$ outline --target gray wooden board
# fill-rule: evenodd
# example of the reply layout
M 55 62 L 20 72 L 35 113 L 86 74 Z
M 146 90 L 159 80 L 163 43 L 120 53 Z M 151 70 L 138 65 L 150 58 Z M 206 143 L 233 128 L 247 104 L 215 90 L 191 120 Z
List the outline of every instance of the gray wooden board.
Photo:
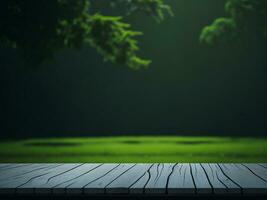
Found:
M 226 193 L 227 191 L 227 187 L 221 182 L 220 182 L 215 173 L 216 173 L 217 169 L 213 167 L 213 169 L 210 164 L 197 164 L 198 167 L 203 174 L 204 171 L 206 183 L 208 183 L 208 193 L 217 193 L 215 194 Z M 205 188 L 204 191 L 206 191 Z M 210 190 L 211 187 L 211 192 Z M 198 189 L 198 186 L 197 187 Z
M 33 164 L 5 164 L 7 165 L 3 165 L 0 169 L 3 174 L 5 172 L 3 171 L 14 169 L 18 169 L 26 166 L 30 166 Z
M 215 194 L 236 194 L 241 193 L 241 188 L 230 179 L 226 176 L 224 174 L 220 168 L 219 168 L 218 164 L 213 164 L 215 163 L 209 164 L 203 164 L 202 165 L 206 170 L 212 185 Z M 207 167 L 208 165 L 209 167 Z M 210 168 L 210 171 L 209 169 Z
M 105 193 L 106 191 L 106 187 L 113 182 L 123 174 L 125 173 L 135 166 L 137 164 L 119 164 L 119 166 L 115 167 L 114 166 L 105 173 L 105 176 L 101 176 L 98 178 L 91 181 L 84 186 L 84 192 L 87 193 Z M 110 171 L 111 170 L 113 171 Z M 107 173 L 108 172 L 110 173 Z
M 245 194 L 258 194 L 262 193 L 267 194 L 267 182 L 254 175 L 253 173 L 241 164 L 220 164 L 218 165 L 225 174 L 230 179 L 235 183 L 242 188 L 242 192 Z
M 10 176 L 5 179 L 1 179 L 0 182 L 0 193 L 15 193 L 17 188 L 18 187 L 23 184 L 24 184 L 29 181 L 30 181 L 35 178 L 41 176 L 46 173 L 48 173 L 49 170 L 52 170 L 57 167 L 61 165 L 59 164 L 43 164 L 44 168 L 43 168 L 39 170 L 38 171 L 34 170 L 37 164 L 33 164 L 31 165 L 24 166 L 25 169 L 25 167 L 32 172 L 29 172 L 31 173 L 20 175 L 15 175 L 14 173 L 14 177 L 12 171 L 10 175 Z M 5 169 L 4 171 L 0 170 L 0 174 L 2 175 L 3 174 L 8 172 Z M 17 170 L 19 170 L 18 167 Z
M 133 183 L 131 185 L 129 188 L 129 192 L 134 194 L 138 194 L 143 193 L 145 192 L 145 188 L 144 188 L 148 181 L 149 181 L 150 177 L 150 171 L 153 166 L 157 164 L 151 164 L 147 170 Z
M 261 166 L 262 166 L 262 167 L 267 169 L 267 164 L 261 163 L 256 164 Z
M 89 185 L 95 182 L 100 179 L 104 176 L 104 177 L 109 174 L 113 174 L 111 172 L 119 166 L 119 164 L 103 164 L 105 165 L 101 165 L 95 168 L 88 173 L 84 174 L 74 181 L 67 185 L 66 184 L 66 189 L 67 193 L 71 194 L 75 194 L 79 193 L 80 194 L 85 192 L 88 193 L 104 193 L 104 188 L 103 186 L 95 187 L 91 187 L 85 188 Z
M 14 179 L 20 176 L 25 175 L 34 171 L 36 171 L 47 168 L 51 167 L 50 165 L 38 164 L 34 164 L 30 165 L 20 165 L 19 167 L 15 167 L 7 169 L 4 170 L 3 173 L 0 174 L 0 181 L 3 180 L 10 179 Z M 1 171 L 3 170 L 1 169 L 0 169 Z
M 205 172 L 200 164 L 189 164 L 190 172 L 193 180 L 195 184 L 196 192 L 197 193 L 201 194 L 202 193 L 207 194 L 211 194 L 212 192 L 212 185 L 211 185 L 206 173 Z
M 172 173 L 170 176 L 168 184 L 167 192 L 170 194 L 173 194 L 177 193 L 182 194 L 194 194 L 195 192 L 195 188 L 192 177 L 190 173 L 190 169 L 189 164 L 178 164 L 176 165 L 175 165 Z
M 251 171 L 254 175 L 258 176 L 258 177 L 266 182 L 267 182 L 267 168 L 265 168 L 259 165 L 255 164 L 243 164 L 243 166 L 244 166 Z
M 36 176 L 32 178 L 31 179 L 32 175 L 28 176 L 27 174 L 26 176 L 28 180 L 28 181 L 21 185 L 17 187 L 17 193 L 32 193 L 35 191 L 33 190 L 38 190 L 42 191 L 42 189 L 46 190 L 48 188 L 44 188 L 43 185 L 44 185 L 50 181 L 50 180 L 58 175 L 65 173 L 71 170 L 80 166 L 80 164 L 64 164 L 57 167 L 50 169 L 43 169 L 45 170 L 42 176 Z
M 81 176 L 88 173 L 93 170 L 97 167 L 101 165 L 102 164 L 78 164 L 74 166 L 73 165 L 70 167 L 71 164 L 64 164 L 65 166 L 69 166 L 70 168 L 56 174 L 47 178 L 45 182 L 39 182 L 39 186 L 35 188 L 35 192 L 38 193 L 47 193 L 64 194 L 66 191 L 66 186 L 74 182 Z
M 36 175 L 40 175 L 40 174 L 48 169 L 59 166 L 61 164 L 43 164 L 41 165 L 37 164 L 33 164 L 31 165 L 23 166 L 23 168 L 14 168 L 7 170 L 3 170 L 5 171 L 0 170 L 0 178 L 1 176 L 0 183 L 0 188 L 6 187 L 8 186 L 15 187 L 15 185 L 19 183 L 21 179 L 25 179 L 28 177 L 26 176 Z M 39 170 L 35 170 L 36 168 L 38 169 L 38 167 L 42 168 Z M 22 183 L 24 182 L 22 181 L 21 181 Z M 29 173 L 27 174 L 24 173 Z
M 88 181 L 87 178 L 88 178 L 95 173 L 97 169 L 101 167 L 107 165 L 99 164 L 84 164 L 73 170 L 72 171 L 61 175 L 47 183 L 47 187 L 52 187 L 53 189 L 53 193 L 57 194 L 64 193 L 82 193 L 82 187 L 78 186 L 76 188 L 76 184 L 82 181 L 84 182 Z
M 17 193 L 22 194 L 48 194 L 65 194 L 69 195 L 98 194 L 115 194 L 150 194 L 173 195 L 191 195 L 212 194 L 216 195 L 233 194 L 262 194 L 267 195 L 267 164 L 263 163 L 253 164 L 242 164 L 190 163 L 162 163 L 144 164 L 124 163 L 120 164 L 116 163 L 104 164 L 97 163 L 87 164 L 78 163 L 66 164 L 14 164 L 6 163 L 0 165 L 0 193 L 9 194 Z
M 13 166 L 11 165 L 13 164 L 7 163 L 3 164 L 0 164 L 0 169 L 3 169 L 9 166 Z
M 149 180 L 148 181 L 144 187 L 145 189 L 145 193 L 166 193 L 167 189 L 168 178 L 172 171 L 175 164 L 158 163 L 158 164 L 153 165 L 153 167 L 149 170 L 150 174 Z
M 141 179 L 145 174 L 152 164 L 138 164 L 126 171 L 122 174 L 116 179 L 112 182 L 107 185 L 106 188 L 106 192 L 109 193 L 138 193 L 138 191 L 142 191 L 143 189 L 143 187 L 130 187 L 133 185 Z

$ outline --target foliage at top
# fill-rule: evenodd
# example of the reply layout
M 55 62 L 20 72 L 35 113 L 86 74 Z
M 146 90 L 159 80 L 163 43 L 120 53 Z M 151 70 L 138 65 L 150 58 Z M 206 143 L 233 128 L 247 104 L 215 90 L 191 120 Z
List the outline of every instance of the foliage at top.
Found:
M 164 12 L 166 12 L 170 15 L 171 15 L 172 17 L 173 13 L 170 6 L 165 4 L 164 4 L 163 0 L 113 0 L 111 3 L 114 5 L 118 4 L 123 5 L 128 9 L 128 10 L 127 14 L 131 14 L 135 12 L 140 11 L 152 16 L 159 22 L 163 21 L 164 19 Z
M 137 45 L 137 41 L 132 37 L 140 35 L 143 33 L 130 30 L 130 25 L 126 23 L 121 22 L 122 17 L 117 17 L 103 16 L 99 14 L 94 14 L 96 15 L 91 16 L 89 24 L 91 29 L 89 34 L 88 41 L 91 45 L 96 48 L 99 53 L 104 56 L 105 59 L 119 64 L 125 64 L 129 67 L 133 69 L 138 69 L 143 67 L 147 67 L 151 62 L 148 60 L 144 60 L 136 56 L 135 52 L 139 49 Z
M 225 10 L 227 14 L 227 17 L 218 18 L 210 25 L 204 28 L 200 36 L 200 41 L 204 43 L 212 45 L 224 42 L 230 42 L 237 41 L 241 42 L 247 40 L 252 37 L 261 38 L 267 38 L 267 0 L 227 0 L 225 6 Z
M 61 50 L 67 48 L 79 48 L 87 44 L 91 45 L 103 56 L 105 60 L 115 63 L 128 66 L 133 69 L 148 67 L 151 61 L 141 58 L 136 55 L 138 48 L 136 37 L 143 33 L 131 30 L 131 26 L 123 21 L 123 16 L 107 16 L 97 13 L 90 13 L 90 6 L 95 2 L 88 0 L 0 0 L 0 45 L 7 47 L 17 48 L 22 54 L 27 64 L 37 65 L 45 60 L 53 58 L 56 53 Z M 129 11 L 140 10 L 148 13 L 158 19 L 163 20 L 163 10 L 169 10 L 169 7 L 163 3 L 163 0 L 126 0 L 128 1 L 112 0 L 117 4 L 127 3 Z
M 37 65 L 46 60 L 52 59 L 56 53 L 63 49 L 70 48 L 80 48 L 85 45 L 89 45 L 96 49 L 98 53 L 102 55 L 104 60 L 121 65 L 127 66 L 132 69 L 147 68 L 152 61 L 140 58 L 136 53 L 139 49 L 136 37 L 142 35 L 142 32 L 132 30 L 131 25 L 125 22 L 123 16 L 106 16 L 100 13 L 92 13 L 90 9 L 96 1 L 84 0 L 0 0 L 0 44 L 1 46 L 14 48 L 21 52 L 27 64 Z M 240 42 L 248 40 L 252 37 L 257 38 L 267 38 L 267 0 L 226 0 L 225 9 L 227 16 L 216 19 L 212 24 L 203 28 L 200 38 L 200 42 L 212 45 L 222 43 Z M 133 14 L 137 12 L 143 12 L 153 17 L 160 23 L 164 18 L 165 13 L 172 15 L 171 8 L 163 2 L 165 0 L 110 0 L 111 6 L 123 6 L 126 10 L 126 14 Z

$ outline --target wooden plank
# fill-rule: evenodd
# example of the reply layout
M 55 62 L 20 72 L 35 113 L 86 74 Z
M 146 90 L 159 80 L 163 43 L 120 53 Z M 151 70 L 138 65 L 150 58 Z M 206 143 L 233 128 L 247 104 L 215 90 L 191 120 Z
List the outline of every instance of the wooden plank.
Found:
M 3 172 L 4 174 L 6 170 L 17 169 L 23 167 L 30 166 L 34 164 L 9 164 L 11 165 L 6 165 L 1 168 L 0 171 L 1 175 Z
M 69 194 L 82 194 L 84 190 L 84 188 L 87 184 L 96 179 L 104 174 L 108 171 L 117 166 L 119 165 L 117 164 L 86 164 L 86 165 L 79 167 L 79 171 L 75 172 L 75 176 L 67 181 L 64 182 L 54 187 L 54 193 L 59 193 L 63 188 L 65 192 Z
M 226 188 L 227 189 L 225 185 L 220 182 L 215 175 L 215 171 L 214 169 L 216 168 L 210 168 L 212 167 L 208 164 L 200 164 L 200 165 L 202 168 L 205 174 L 208 181 L 210 188 L 211 186 L 212 192 L 213 193 L 219 194 L 221 193 L 225 193 L 227 192 Z
M 145 192 L 145 187 L 150 178 L 150 171 L 153 166 L 157 164 L 151 164 L 149 168 L 145 171 L 139 179 L 130 186 L 129 187 L 129 192 L 135 194 L 140 194 Z
M 40 173 L 34 170 L 39 167 L 42 166 L 43 170 L 47 168 L 51 168 L 52 167 L 60 165 L 58 164 L 53 164 L 49 165 L 41 164 L 30 164 L 32 165 L 22 166 L 19 168 L 11 168 L 7 171 L 1 172 L 0 175 L 3 178 L 0 181 L 0 187 L 7 184 L 7 183 L 11 183 L 18 179 L 23 178 L 25 178 L 24 173 L 25 173 L 29 172 L 29 176 L 31 173 Z M 31 171 L 33 170 L 33 172 Z
M 40 176 L 40 174 L 47 172 L 47 171 L 59 166 L 61 164 L 49 164 L 49 167 L 37 171 L 33 171 L 33 172 L 26 174 L 28 175 L 23 175 L 19 176 L 19 175 L 14 178 L 12 176 L 6 179 L 1 180 L 0 183 L 0 193 L 6 193 L 10 194 L 15 193 L 16 190 L 19 185 L 23 184 L 32 178 L 39 176 Z M 33 169 L 33 165 L 29 165 L 26 167 L 30 170 Z
M 196 189 L 196 193 L 199 194 L 212 194 L 213 192 L 213 188 L 210 182 L 209 178 L 206 173 L 205 171 L 200 164 L 189 164 L 190 170 L 191 175 Z
M 154 194 L 162 194 L 167 193 L 168 178 L 172 171 L 175 164 L 173 163 L 168 164 L 164 163 L 160 163 L 153 165 L 153 166 L 149 171 L 149 179 L 144 188 L 145 188 L 145 193 L 149 194 L 153 193 Z
M 95 178 L 89 182 L 87 180 L 87 184 L 83 186 L 84 192 L 85 194 L 102 193 L 106 193 L 106 186 L 110 184 L 112 182 L 135 166 L 137 164 L 120 164 L 117 166 L 111 166 L 111 164 L 109 164 L 110 166 L 109 170 L 105 169 L 106 172 L 104 173 L 100 173 L 99 171 L 98 178 Z M 75 187 L 80 187 L 80 183 L 79 183 L 75 185 L 77 186 Z
M 1 163 L 0 166 L 0 170 L 7 167 L 12 166 L 12 164 L 8 163 Z
M 267 194 L 267 182 L 254 175 L 254 174 L 241 164 L 218 164 L 218 165 L 225 175 L 241 188 L 241 192 L 245 194 Z
M 267 164 L 261 163 L 256 164 L 262 167 L 267 169 Z
M 211 186 L 212 184 L 213 193 L 216 194 L 240 194 L 241 192 L 241 188 L 224 175 L 221 170 L 217 165 L 218 164 L 214 164 L 204 163 L 206 164 L 201 164 L 201 165 L 205 171 L 209 179 Z
M 57 194 L 57 195 L 66 193 L 66 187 L 74 183 L 81 177 L 89 173 L 99 167 L 103 165 L 104 164 L 83 164 L 68 172 L 62 174 L 49 180 L 46 184 L 42 185 L 42 188 L 51 188 L 53 194 Z M 46 191 L 44 190 L 41 192 L 43 193 Z M 47 191 L 45 192 L 49 192 L 51 191 Z
M 118 164 L 114 163 L 108 164 L 84 164 L 74 163 L 72 164 L 4 164 L 0 165 L 0 193 L 9 194 L 15 193 L 24 194 L 66 194 L 70 195 L 95 194 L 136 194 L 183 195 L 191 194 L 199 195 L 203 194 L 210 195 L 214 194 L 217 195 L 228 194 L 233 195 L 250 194 L 254 195 L 261 194 L 267 195 L 267 169 L 266 164 L 262 163 L 256 164 L 183 164 L 165 163 L 143 164 Z
M 244 166 L 256 176 L 265 181 L 266 183 L 267 181 L 267 168 L 262 167 L 262 166 L 255 164 L 241 164 Z
M 61 165 L 59 164 L 49 164 L 49 166 L 50 167 L 46 168 L 36 171 L 34 171 L 25 175 L 19 176 L 15 178 L 13 178 L 11 177 L 0 181 L 0 193 L 15 193 L 16 189 L 21 185 L 26 183 L 27 182 L 32 180 L 33 179 L 43 175 L 47 173 L 57 167 Z M 33 165 L 29 166 L 30 167 Z
M 170 176 L 168 184 L 167 193 L 172 194 L 185 194 L 183 195 L 190 194 L 194 194 L 195 192 L 195 188 L 192 177 L 190 173 L 190 169 L 189 164 L 178 164 L 174 166 L 173 172 Z
M 128 193 L 136 193 L 143 192 L 143 186 L 139 187 L 137 187 L 137 184 L 135 187 L 131 187 L 137 182 L 144 176 L 147 171 L 152 165 L 153 164 L 138 164 L 124 173 L 119 177 L 112 182 L 107 185 L 106 188 L 106 193 L 121 193 L 119 194 Z
M 20 176 L 25 175 L 32 172 L 47 168 L 49 168 L 50 165 L 40 164 L 33 164 L 29 165 L 25 165 L 21 166 L 18 168 L 11 168 L 6 171 L 3 171 L 3 173 L 0 169 L 0 181 L 4 179 L 4 180 L 9 179 L 14 179 L 19 177 Z
M 105 164 L 101 165 L 96 166 L 98 167 L 91 168 L 91 170 L 87 172 L 82 174 L 77 178 L 73 181 L 73 180 L 69 183 L 65 184 L 66 192 L 69 194 L 81 194 L 85 192 L 85 187 L 92 182 L 98 179 L 98 178 L 111 171 L 115 168 L 118 167 L 119 164 Z M 87 192 L 91 191 L 89 187 Z M 93 193 L 93 188 L 92 191 Z
M 73 171 L 62 175 L 57 177 L 57 178 L 52 180 L 44 186 L 47 187 L 52 187 L 53 189 L 53 193 L 58 194 L 62 193 L 75 194 L 82 194 L 86 189 L 85 187 L 92 182 L 96 181 L 97 180 L 107 173 L 108 173 L 113 169 L 119 166 L 119 164 L 85 164 L 74 170 Z M 88 188 L 88 192 L 92 188 Z M 104 191 L 103 187 L 101 191 Z
M 50 191 L 52 191 L 51 188 L 44 186 L 47 183 L 52 179 L 55 177 L 56 177 L 80 166 L 82 164 L 64 164 L 50 170 L 46 173 L 40 176 L 38 176 L 34 178 L 28 179 L 29 181 L 17 187 L 17 193 L 35 193 L 33 192 L 42 193 L 46 193 Z
M 242 192 L 241 187 L 234 182 L 226 176 L 225 175 L 221 169 L 218 165 L 219 164 L 208 164 L 214 169 L 217 179 L 228 189 L 226 190 L 227 194 L 241 194 Z

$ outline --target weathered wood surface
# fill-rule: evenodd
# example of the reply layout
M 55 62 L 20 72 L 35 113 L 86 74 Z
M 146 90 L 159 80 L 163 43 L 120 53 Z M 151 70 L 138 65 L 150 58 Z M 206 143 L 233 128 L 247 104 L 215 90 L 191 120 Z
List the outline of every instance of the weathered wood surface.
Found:
M 142 195 L 213 195 L 267 195 L 267 164 L 262 163 L 256 164 L 222 164 L 210 163 L 197 164 L 175 163 L 133 164 L 116 164 L 118 163 L 102 164 L 98 163 L 94 164 L 82 164 L 77 163 L 67 164 L 58 164 L 0 164 L 0 194 L 47 194 L 51 195 L 66 194 L 84 195 L 97 194 L 126 194 L 133 195 L 137 194 Z

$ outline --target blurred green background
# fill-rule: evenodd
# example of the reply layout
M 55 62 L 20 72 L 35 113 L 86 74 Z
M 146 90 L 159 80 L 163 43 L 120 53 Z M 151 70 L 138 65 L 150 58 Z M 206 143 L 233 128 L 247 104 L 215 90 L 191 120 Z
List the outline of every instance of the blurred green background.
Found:
M 55 61 L 33 69 L 25 69 L 16 50 L 0 48 L 0 124 L 0 162 L 7 162 L 157 162 L 256 162 L 265 162 L 267 158 L 265 150 L 267 146 L 266 135 L 266 69 L 267 61 L 266 56 L 267 44 L 256 40 L 248 41 L 249 45 L 236 45 L 228 44 L 212 47 L 199 44 L 199 36 L 203 27 L 210 24 L 217 17 L 225 16 L 224 0 L 167 0 L 173 9 L 174 17 L 168 17 L 159 24 L 143 13 L 126 17 L 126 21 L 132 24 L 133 29 L 143 31 L 144 35 L 139 37 L 140 50 L 139 55 L 153 60 L 150 69 L 135 71 L 105 62 L 92 48 L 84 47 L 79 51 L 68 49 L 57 54 Z M 106 9 L 104 0 L 100 0 L 97 9 L 106 14 L 118 15 L 121 11 Z M 43 137 L 52 139 L 38 139 Z
M 267 154 L 266 149 L 267 139 L 218 137 L 187 137 L 165 136 L 150 137 L 148 136 L 116 137 L 111 137 L 70 138 L 27 139 L 27 140 L 3 142 L 0 147 L 0 162 L 36 162 L 40 163 L 53 162 L 89 162 L 93 163 L 98 162 L 102 163 L 119 162 L 124 162 L 128 163 L 137 162 L 143 163 L 154 162 L 231 162 L 263 162 L 267 162 Z

